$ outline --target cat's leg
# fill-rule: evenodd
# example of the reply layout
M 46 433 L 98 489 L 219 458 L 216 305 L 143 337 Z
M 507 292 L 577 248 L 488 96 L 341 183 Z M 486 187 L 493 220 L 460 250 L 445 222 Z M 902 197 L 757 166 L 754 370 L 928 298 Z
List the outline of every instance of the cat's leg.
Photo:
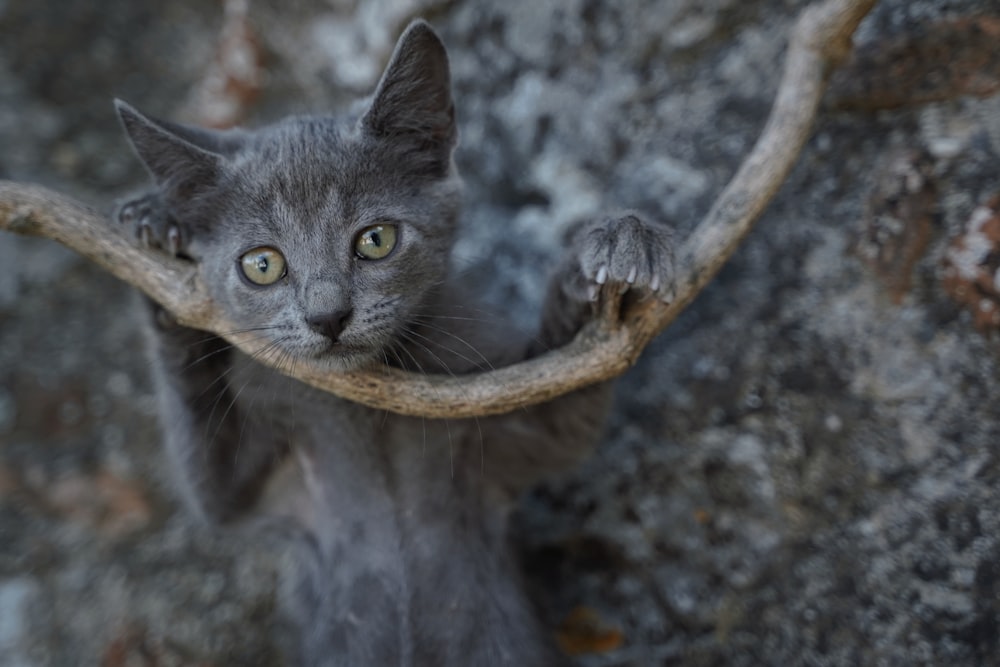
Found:
M 175 484 L 188 506 L 198 516 L 215 522 L 236 516 L 250 505 L 261 479 L 277 458 L 260 425 L 248 425 L 248 416 L 240 413 L 231 384 L 232 353 L 228 342 L 211 334 L 179 325 L 169 313 L 150 299 L 142 297 L 143 309 L 147 311 L 147 333 L 155 383 L 160 404 L 160 415 L 166 450 L 173 469 Z M 141 245 L 153 252 L 165 252 L 185 259 L 191 231 L 171 216 L 156 191 L 122 203 L 116 213 L 116 221 L 132 230 Z
M 671 229 L 663 225 L 646 221 L 633 213 L 619 217 L 580 224 L 568 234 L 568 251 L 549 284 L 539 334 L 526 355 L 530 358 L 569 342 L 586 323 L 596 317 L 619 317 L 621 304 L 632 300 L 653 298 L 670 302 L 674 292 L 674 261 Z M 571 468 L 587 457 L 600 436 L 610 405 L 612 383 L 608 381 L 575 391 L 543 404 L 497 418 L 497 431 L 506 436 L 488 448 L 488 460 L 496 464 L 494 471 L 514 487 L 533 484 L 546 475 Z

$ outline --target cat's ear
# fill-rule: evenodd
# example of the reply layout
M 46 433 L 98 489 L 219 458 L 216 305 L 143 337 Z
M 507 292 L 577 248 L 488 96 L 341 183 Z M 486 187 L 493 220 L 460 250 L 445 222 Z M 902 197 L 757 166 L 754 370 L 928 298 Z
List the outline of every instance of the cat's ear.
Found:
M 456 133 L 454 106 L 451 94 L 450 70 L 445 47 L 430 25 L 421 20 L 414 20 L 400 37 L 388 65 L 377 87 L 371 106 L 362 119 L 363 128 L 377 137 L 413 137 L 430 146 L 435 146 L 449 154 L 455 143 Z
M 219 132 L 157 120 L 146 116 L 121 100 L 115 100 L 115 105 L 122 124 L 135 152 L 154 178 L 155 182 L 164 189 L 168 196 L 187 196 L 216 183 L 225 155 L 235 151 L 241 140 L 239 133 Z

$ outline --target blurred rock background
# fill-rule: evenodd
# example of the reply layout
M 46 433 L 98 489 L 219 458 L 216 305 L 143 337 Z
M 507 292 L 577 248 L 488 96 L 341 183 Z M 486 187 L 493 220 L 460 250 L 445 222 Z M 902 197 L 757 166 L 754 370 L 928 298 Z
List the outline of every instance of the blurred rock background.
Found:
M 882 0 L 857 35 L 856 57 L 834 80 L 810 144 L 759 226 L 719 277 L 619 383 L 617 407 L 600 452 L 580 472 L 531 493 L 516 516 L 515 531 L 528 583 L 552 632 L 581 665 L 1000 665 L 1000 383 L 996 345 L 1000 225 L 1000 9 L 988 0 Z M 250 0 L 244 21 L 238 3 L 201 2 L 137 3 L 126 0 L 0 0 L 0 178 L 40 182 L 104 207 L 142 185 L 145 176 L 121 137 L 110 101 L 117 96 L 162 117 L 255 124 L 292 112 L 327 109 L 371 88 L 401 27 L 414 15 L 431 19 L 450 48 L 462 137 L 457 159 L 467 181 L 466 234 L 456 252 L 496 276 L 486 290 L 526 327 L 534 319 L 546 263 L 558 252 L 561 228 L 578 216 L 629 207 L 673 222 L 683 235 L 700 218 L 755 140 L 775 91 L 788 30 L 802 0 L 509 0 Z M 280 662 L 270 638 L 276 553 L 245 533 L 212 534 L 189 526 L 165 484 L 144 357 L 127 288 L 55 244 L 3 234 L 0 238 L 0 665 L 268 665 Z

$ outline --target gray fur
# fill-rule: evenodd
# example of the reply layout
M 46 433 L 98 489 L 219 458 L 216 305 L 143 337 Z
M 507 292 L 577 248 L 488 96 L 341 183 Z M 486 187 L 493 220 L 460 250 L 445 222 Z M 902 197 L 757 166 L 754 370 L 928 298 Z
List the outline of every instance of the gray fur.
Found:
M 261 130 L 214 133 L 150 119 L 119 102 L 123 126 L 158 187 L 121 207 L 119 216 L 146 246 L 199 262 L 214 297 L 235 321 L 260 335 L 257 355 L 245 356 L 211 335 L 178 326 L 155 308 L 151 329 L 166 445 L 181 492 L 192 512 L 215 524 L 264 515 L 278 518 L 297 563 L 282 608 L 296 631 L 289 650 L 292 663 L 307 665 L 529 666 L 558 664 L 559 659 L 521 590 L 505 536 L 508 512 L 519 491 L 587 457 L 600 432 L 610 395 L 607 384 L 578 391 L 545 405 L 498 417 L 457 421 L 424 420 L 385 414 L 306 387 L 258 364 L 253 357 L 308 357 L 336 371 L 376 364 L 459 374 L 525 359 L 567 342 L 594 312 L 593 298 L 631 290 L 636 298 L 669 296 L 673 270 L 668 231 L 632 216 L 581 225 L 551 282 L 540 329 L 533 337 L 497 339 L 495 328 L 477 319 L 448 262 L 456 231 L 459 184 L 450 160 L 456 137 L 446 53 L 427 24 L 415 21 L 403 35 L 373 99 L 358 116 L 291 118 Z M 239 275 L 238 257 L 258 245 L 278 248 L 288 261 L 286 277 L 267 287 L 254 286 Z M 354 238 L 367 226 L 388 221 L 398 224 L 398 245 L 385 259 L 363 260 L 354 253 Z M 325 317 L 338 325 L 324 333 L 308 323 Z

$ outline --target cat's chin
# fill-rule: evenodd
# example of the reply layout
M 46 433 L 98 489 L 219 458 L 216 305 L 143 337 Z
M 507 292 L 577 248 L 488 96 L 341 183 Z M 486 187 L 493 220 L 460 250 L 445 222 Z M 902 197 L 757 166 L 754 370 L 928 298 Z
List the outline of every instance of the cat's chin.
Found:
M 310 359 L 324 366 L 327 371 L 344 373 L 371 368 L 379 364 L 383 358 L 379 351 L 359 348 L 348 348 L 336 345 L 308 355 Z

